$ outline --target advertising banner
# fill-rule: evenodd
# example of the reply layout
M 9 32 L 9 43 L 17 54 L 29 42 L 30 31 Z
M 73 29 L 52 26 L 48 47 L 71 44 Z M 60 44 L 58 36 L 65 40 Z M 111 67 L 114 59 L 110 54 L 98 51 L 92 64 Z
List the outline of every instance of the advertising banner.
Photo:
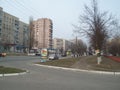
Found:
M 48 53 L 47 49 L 43 49 L 42 48 L 41 53 L 42 58 L 47 58 L 48 54 Z

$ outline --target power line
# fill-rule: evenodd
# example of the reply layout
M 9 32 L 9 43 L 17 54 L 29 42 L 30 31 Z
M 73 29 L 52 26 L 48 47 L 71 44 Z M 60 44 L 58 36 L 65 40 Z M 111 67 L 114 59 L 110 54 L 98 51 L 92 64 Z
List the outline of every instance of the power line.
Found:
M 19 13 L 20 16 L 24 17 L 23 21 L 25 19 L 25 17 L 30 17 L 30 16 L 34 15 L 34 16 L 39 16 L 39 14 L 37 12 L 36 13 L 34 9 L 30 7 L 30 8 L 26 7 L 27 5 L 24 4 L 19 2 L 15 0 L 16 2 L 13 1 L 13 0 L 11 0 L 11 2 L 8 1 L 9 0 L 3 1 L 4 5 L 1 5 L 6 7 L 5 5 L 7 4 L 7 6 L 8 8 L 6 8 L 7 9 L 7 11 L 10 11 L 9 8 L 11 8 L 11 10 L 13 13 L 16 13 L 17 17 Z M 29 15 L 31 13 L 32 15 Z M 14 10 L 16 10 L 14 11 Z M 5 2 L 5 3 L 4 2 Z M 8 6 L 9 6 L 9 7 Z M 14 7 L 13 6 L 14 6 Z M 16 13 L 17 12 L 17 13 Z M 29 13 L 29 14 L 28 14 Z M 21 19 L 21 18 L 20 19 Z
M 36 16 L 40 16 L 39 15 L 36 11 L 35 13 L 35 10 L 31 10 L 34 8 L 30 8 L 26 7 L 26 5 L 16 0 L 15 0 L 18 4 L 24 7 L 25 9 L 31 11 L 29 12 L 33 12 Z
M 41 13 L 36 9 L 32 7 L 30 3 L 32 3 L 31 0 L 29 0 L 29 5 L 29 9 L 30 8 L 34 11 L 39 15 L 41 15 Z M 28 1 L 26 2 L 25 1 L 27 0 L 23 1 L 25 0 L 22 1 L 23 5 L 25 3 L 27 3 Z M 28 6 L 28 5 L 27 4 L 27 6 Z
M 6 4 L 8 8 L 5 9 L 9 12 L 11 9 L 13 11 L 12 16 L 14 12 L 15 14 L 14 16 L 19 15 L 23 17 L 29 16 L 27 15 L 29 14 L 27 14 L 17 6 L 16 8 L 16 5 L 6 0 L 5 6 Z M 3 5 L 3 9 L 4 11 L 4 7 Z M 19 18 L 21 19 L 22 18 L 18 17 Z M 14 7 L 13 8 L 13 6 L 14 6 Z M 9 10 L 9 8 L 10 8 L 10 9 Z M 14 10 L 15 10 L 16 11 L 14 11 Z M 25 19 L 26 18 L 24 18 L 24 19 Z

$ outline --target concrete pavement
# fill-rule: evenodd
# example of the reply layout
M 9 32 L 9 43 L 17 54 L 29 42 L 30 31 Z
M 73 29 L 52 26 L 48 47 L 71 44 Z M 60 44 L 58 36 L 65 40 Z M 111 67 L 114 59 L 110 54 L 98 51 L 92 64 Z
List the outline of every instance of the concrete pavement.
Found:
M 32 58 L 27 57 L 19 57 L 19 59 L 17 60 L 8 60 L 0 61 L 0 65 L 10 66 L 19 68 L 28 70 L 31 72 L 28 74 L 21 75 L 17 76 L 5 77 L 0 77 L 0 90 L 120 90 L 120 85 L 119 87 L 120 80 L 120 76 L 118 75 L 111 75 L 99 74 L 84 72 L 75 72 L 68 70 L 56 69 L 50 68 L 40 67 L 33 65 L 33 62 L 38 62 L 39 60 L 39 58 L 37 57 L 30 57 Z M 18 58 L 17 56 L 16 58 Z M 24 60 L 22 59 L 24 58 Z

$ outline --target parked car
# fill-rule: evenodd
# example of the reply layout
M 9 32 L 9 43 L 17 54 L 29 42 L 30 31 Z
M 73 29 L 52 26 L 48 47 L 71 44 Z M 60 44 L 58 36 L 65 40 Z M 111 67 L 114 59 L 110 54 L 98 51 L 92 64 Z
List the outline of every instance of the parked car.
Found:
M 37 54 L 33 53 L 28 53 L 28 56 L 35 56 Z
M 34 54 L 37 56 L 41 56 L 41 54 L 39 53 Z
M 63 57 L 64 57 L 68 56 L 65 54 L 60 55 Z
M 58 55 L 56 54 L 53 54 L 49 55 L 48 59 L 51 60 L 55 60 L 59 59 Z
M 5 57 L 6 55 L 6 53 L 0 53 L 0 57 Z

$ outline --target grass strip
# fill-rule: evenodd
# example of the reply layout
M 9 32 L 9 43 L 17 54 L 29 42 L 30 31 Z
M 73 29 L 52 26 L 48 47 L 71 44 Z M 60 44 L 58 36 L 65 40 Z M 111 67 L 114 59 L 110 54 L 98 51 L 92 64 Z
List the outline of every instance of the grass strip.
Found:
M 71 66 L 79 60 L 79 58 L 67 58 L 67 59 L 53 60 L 45 62 L 37 62 L 37 64 L 48 65 L 53 66 L 66 67 L 70 68 Z
M 97 56 L 82 56 L 84 57 L 74 58 L 70 58 L 57 60 L 53 60 L 45 62 L 37 62 L 37 64 L 47 65 L 54 66 L 63 67 L 72 68 L 70 67 L 75 68 L 76 68 L 79 69 L 77 68 L 82 69 L 93 70 L 104 71 L 119 72 L 120 72 L 120 63 L 117 62 L 103 56 L 102 59 L 102 61 L 100 65 L 97 64 Z M 76 64 L 77 63 L 79 64 Z
M 15 68 L 8 67 L 0 66 L 0 74 L 4 74 L 13 73 L 18 73 L 25 72 L 25 70 L 23 70 Z

